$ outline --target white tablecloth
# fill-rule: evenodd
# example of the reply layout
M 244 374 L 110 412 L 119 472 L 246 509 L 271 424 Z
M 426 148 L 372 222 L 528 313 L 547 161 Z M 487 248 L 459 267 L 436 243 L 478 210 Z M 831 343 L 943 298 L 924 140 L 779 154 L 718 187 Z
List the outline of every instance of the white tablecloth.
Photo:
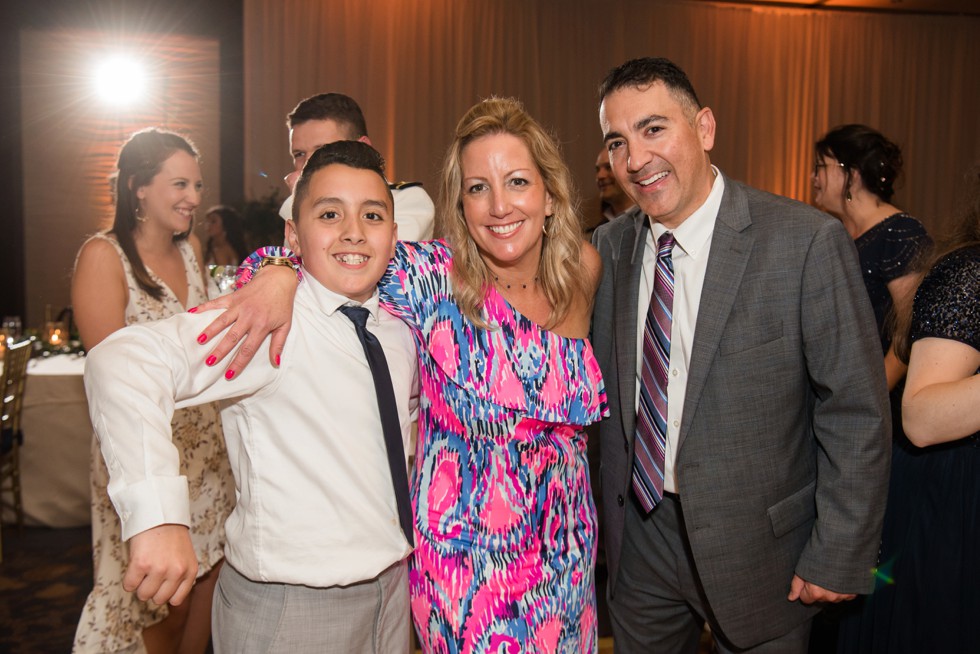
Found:
M 20 451 L 23 503 L 26 524 L 56 527 L 70 527 L 90 524 L 89 463 L 92 431 L 83 384 L 84 358 L 71 355 L 60 355 L 47 358 L 32 359 L 28 367 L 21 426 L 24 436 L 24 443 Z

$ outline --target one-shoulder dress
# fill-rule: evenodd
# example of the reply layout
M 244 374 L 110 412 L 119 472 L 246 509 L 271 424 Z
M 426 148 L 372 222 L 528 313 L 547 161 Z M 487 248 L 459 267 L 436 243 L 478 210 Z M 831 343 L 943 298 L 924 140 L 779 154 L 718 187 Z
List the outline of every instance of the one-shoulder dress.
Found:
M 399 243 L 393 264 L 381 284 L 381 303 L 412 326 L 419 351 L 420 398 L 419 433 L 412 486 L 416 544 L 410 567 L 410 588 L 413 617 L 423 651 L 439 653 L 504 652 L 508 654 L 594 652 L 596 647 L 596 611 L 594 581 L 596 521 L 588 474 L 584 426 L 609 414 L 600 369 L 587 339 L 567 339 L 544 329 L 516 311 L 493 288 L 488 291 L 483 314 L 491 329 L 481 329 L 462 315 L 454 299 L 450 278 L 452 252 L 442 241 L 421 244 Z

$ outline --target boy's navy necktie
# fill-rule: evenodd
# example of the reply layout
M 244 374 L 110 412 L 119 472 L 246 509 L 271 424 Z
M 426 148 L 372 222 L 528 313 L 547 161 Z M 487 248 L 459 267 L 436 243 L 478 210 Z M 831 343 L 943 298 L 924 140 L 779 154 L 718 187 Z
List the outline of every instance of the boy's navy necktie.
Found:
M 370 312 L 364 307 L 344 306 L 339 309 L 353 322 L 358 337 L 364 350 L 373 378 L 380 414 L 387 455 L 401 528 L 410 545 L 414 547 L 414 533 L 406 466 L 406 462 L 395 398 L 391 378 L 381 343 L 365 326 Z

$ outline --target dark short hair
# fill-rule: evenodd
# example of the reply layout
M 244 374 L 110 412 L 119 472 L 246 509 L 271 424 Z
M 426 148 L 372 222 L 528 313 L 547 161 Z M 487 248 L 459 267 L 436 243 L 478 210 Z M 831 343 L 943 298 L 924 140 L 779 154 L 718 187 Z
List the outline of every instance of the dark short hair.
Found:
M 308 192 L 310 181 L 315 173 L 321 169 L 333 164 L 338 164 L 357 169 L 367 170 L 376 173 L 382 180 L 387 190 L 389 205 L 393 212 L 394 206 L 392 194 L 384 173 L 385 162 L 380 153 L 371 146 L 361 141 L 337 141 L 320 147 L 310 156 L 295 187 L 292 214 L 293 221 L 298 220 L 300 207 Z
M 309 121 L 316 120 L 332 120 L 339 125 L 346 126 L 349 131 L 348 138 L 353 141 L 368 135 L 365 119 L 359 105 L 351 97 L 338 93 L 322 93 L 307 98 L 298 103 L 294 109 L 287 115 L 287 127 L 292 128 Z
M 903 160 L 901 148 L 875 129 L 861 124 L 849 124 L 836 127 L 815 143 L 816 156 L 832 157 L 843 165 L 846 178 L 844 188 L 845 194 L 849 187 L 853 172 L 857 172 L 861 177 L 864 187 L 885 202 L 890 202 L 894 192 L 894 185 L 902 170 Z
M 610 71 L 600 85 L 598 91 L 600 104 L 610 94 L 623 88 L 646 88 L 657 82 L 662 82 L 677 100 L 692 107 L 697 113 L 702 107 L 692 84 L 684 71 L 671 61 L 665 58 L 646 57 L 628 61 Z

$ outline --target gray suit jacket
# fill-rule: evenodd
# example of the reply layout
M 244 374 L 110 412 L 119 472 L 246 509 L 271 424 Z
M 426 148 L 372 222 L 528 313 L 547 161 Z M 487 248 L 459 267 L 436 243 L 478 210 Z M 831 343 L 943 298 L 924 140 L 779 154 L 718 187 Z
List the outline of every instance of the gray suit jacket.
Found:
M 736 646 L 747 647 L 783 634 L 812 616 L 815 609 L 787 601 L 792 574 L 840 593 L 867 593 L 872 587 L 871 569 L 876 563 L 890 464 L 890 418 L 880 345 L 853 243 L 839 222 L 801 203 L 760 191 L 725 178 L 726 186 L 714 231 L 697 320 L 675 470 L 690 543 L 707 599 L 722 631 Z M 634 210 L 599 228 L 593 239 L 605 265 L 593 317 L 593 344 L 605 379 L 611 414 L 600 426 L 602 485 L 611 591 L 615 593 L 624 524 L 624 505 L 629 499 L 635 423 L 637 298 L 648 219 Z

